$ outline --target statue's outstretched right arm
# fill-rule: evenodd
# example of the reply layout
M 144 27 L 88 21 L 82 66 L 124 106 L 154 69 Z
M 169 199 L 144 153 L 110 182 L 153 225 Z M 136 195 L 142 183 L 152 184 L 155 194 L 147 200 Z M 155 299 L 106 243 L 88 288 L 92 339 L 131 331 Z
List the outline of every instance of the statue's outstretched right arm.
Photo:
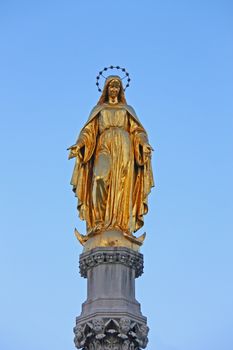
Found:
M 95 148 L 97 135 L 98 131 L 98 117 L 96 117 L 87 124 L 86 125 L 81 131 L 79 136 L 75 144 L 69 147 L 68 150 L 70 150 L 69 159 L 76 157 L 78 157 L 81 162 L 84 163 L 88 162 L 92 156 Z

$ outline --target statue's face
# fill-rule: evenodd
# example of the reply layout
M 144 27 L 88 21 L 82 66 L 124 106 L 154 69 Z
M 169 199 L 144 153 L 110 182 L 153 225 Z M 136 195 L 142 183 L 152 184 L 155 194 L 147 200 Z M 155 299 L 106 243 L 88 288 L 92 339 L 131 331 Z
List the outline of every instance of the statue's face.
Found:
M 94 331 L 98 333 L 99 332 L 103 331 L 104 325 L 104 323 L 102 319 L 94 319 L 93 321 L 93 325 Z
M 120 318 L 120 326 L 121 330 L 123 333 L 127 333 L 130 329 L 131 322 L 130 319 L 126 318 L 122 318 L 121 320 Z
M 108 93 L 109 97 L 114 98 L 118 97 L 118 95 L 120 91 L 120 84 L 119 80 L 115 79 L 111 80 L 108 86 Z

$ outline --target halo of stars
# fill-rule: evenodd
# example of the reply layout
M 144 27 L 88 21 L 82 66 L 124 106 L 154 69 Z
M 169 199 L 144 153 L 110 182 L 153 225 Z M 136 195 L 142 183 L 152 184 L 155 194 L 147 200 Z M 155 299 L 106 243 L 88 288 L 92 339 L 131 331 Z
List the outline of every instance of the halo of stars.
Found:
M 129 86 L 129 84 L 131 80 L 129 76 L 129 74 L 126 70 L 126 69 L 119 66 L 114 66 L 112 65 L 108 67 L 104 67 L 99 73 L 96 78 L 96 85 L 99 92 L 102 92 L 102 90 L 99 83 L 101 77 L 103 77 L 106 81 L 107 77 L 104 76 L 103 73 L 110 69 L 116 69 L 121 71 L 125 74 L 122 79 L 120 77 L 121 81 L 126 78 L 127 78 L 127 82 L 124 88 L 124 92 Z

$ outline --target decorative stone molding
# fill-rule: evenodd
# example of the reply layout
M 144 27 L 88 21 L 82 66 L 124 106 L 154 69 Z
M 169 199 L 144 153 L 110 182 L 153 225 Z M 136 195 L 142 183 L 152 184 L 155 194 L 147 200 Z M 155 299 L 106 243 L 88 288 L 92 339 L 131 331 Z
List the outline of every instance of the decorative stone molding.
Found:
M 138 350 L 147 346 L 148 340 L 147 336 L 149 331 L 148 325 L 144 324 L 133 321 L 130 318 L 124 317 L 119 319 L 112 319 L 94 318 L 90 321 L 82 324 L 77 324 L 74 328 L 75 337 L 74 340 L 76 348 L 78 349 L 82 348 L 86 350 Z
M 80 273 L 82 277 L 87 278 L 87 271 L 92 268 L 100 264 L 114 264 L 119 263 L 129 267 L 135 270 L 135 278 L 141 276 L 143 272 L 143 255 L 130 249 L 117 247 L 117 249 L 107 247 L 105 248 L 96 248 L 88 252 L 81 254 L 79 263 Z

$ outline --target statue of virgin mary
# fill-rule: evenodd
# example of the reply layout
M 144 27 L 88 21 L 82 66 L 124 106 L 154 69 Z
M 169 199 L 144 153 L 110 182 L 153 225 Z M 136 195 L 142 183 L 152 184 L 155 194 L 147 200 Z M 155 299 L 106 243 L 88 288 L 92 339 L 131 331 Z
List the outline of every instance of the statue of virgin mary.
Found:
M 102 94 L 97 104 L 93 109 L 76 142 L 70 149 L 69 159 L 75 157 L 76 161 L 71 181 L 74 192 L 78 200 L 77 206 L 80 218 L 86 221 L 88 233 L 84 236 L 77 233 L 77 237 L 84 246 L 90 237 L 99 236 L 98 245 L 122 245 L 121 240 L 103 239 L 103 234 L 110 231 L 112 236 L 117 232 L 131 241 L 138 241 L 133 234 L 143 226 L 143 217 L 148 211 L 148 196 L 154 184 L 151 163 L 151 156 L 152 148 L 149 143 L 147 133 L 138 118 L 133 108 L 127 104 L 121 79 L 119 76 L 110 76 L 106 79 Z

